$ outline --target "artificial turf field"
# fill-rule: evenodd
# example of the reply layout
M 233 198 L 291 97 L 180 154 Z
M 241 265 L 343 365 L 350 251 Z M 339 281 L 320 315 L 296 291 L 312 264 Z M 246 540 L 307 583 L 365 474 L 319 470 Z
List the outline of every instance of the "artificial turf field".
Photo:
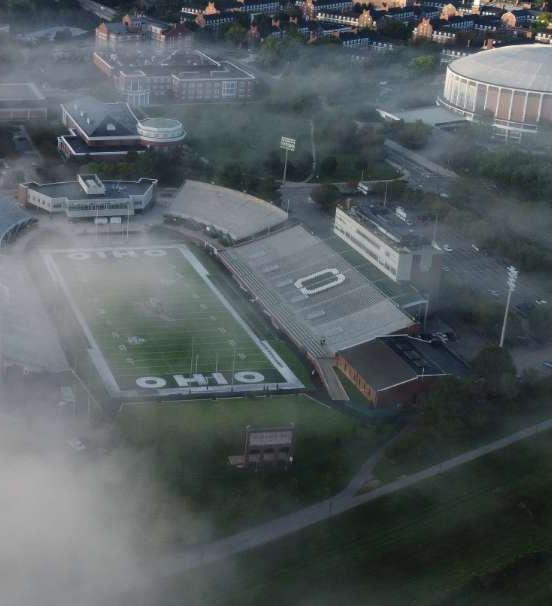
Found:
M 259 339 L 210 280 L 208 272 L 187 247 L 180 246 L 114 248 L 56 251 L 47 252 L 46 262 L 52 276 L 65 294 L 90 345 L 90 355 L 106 386 L 112 395 L 126 397 L 203 393 L 230 393 L 236 391 L 262 391 L 303 387 L 290 369 L 266 342 Z

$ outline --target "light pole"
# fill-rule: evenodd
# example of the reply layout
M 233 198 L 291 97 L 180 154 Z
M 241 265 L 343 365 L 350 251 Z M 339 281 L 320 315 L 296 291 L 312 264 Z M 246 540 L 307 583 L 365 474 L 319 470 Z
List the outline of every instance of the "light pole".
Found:
M 504 344 L 508 315 L 511 301 L 512 293 L 516 290 L 517 280 L 519 274 L 518 270 L 513 266 L 509 266 L 507 269 L 507 281 L 508 292 L 506 305 L 504 317 L 502 327 L 499 345 L 502 348 Z
M 292 138 L 282 136 L 280 142 L 280 148 L 285 151 L 285 158 L 283 172 L 282 185 L 284 185 L 286 181 L 287 172 L 288 152 L 290 151 L 294 152 L 295 150 L 296 140 Z

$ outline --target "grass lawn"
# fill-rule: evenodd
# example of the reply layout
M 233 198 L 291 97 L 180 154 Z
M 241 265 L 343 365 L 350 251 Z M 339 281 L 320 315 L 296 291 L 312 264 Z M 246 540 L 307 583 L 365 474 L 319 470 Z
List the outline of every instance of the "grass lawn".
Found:
M 155 590 L 155 594 L 174 598 L 186 596 L 186 604 L 217 605 L 291 604 L 326 606 L 343 604 L 385 606 L 457 606 L 519 604 L 549 604 L 552 598 L 549 569 L 528 568 L 516 587 L 515 580 L 486 589 L 472 582 L 474 576 L 506 568 L 521 554 L 552 549 L 552 444 L 547 433 L 378 501 L 259 549 L 172 579 Z M 128 604 L 140 606 L 149 603 L 129 600 Z
M 284 113 L 275 114 L 261 103 L 244 105 L 212 105 L 177 107 L 178 106 L 149 108 L 150 115 L 168 115 L 181 119 L 189 129 L 188 141 L 195 151 L 206 158 L 219 170 L 229 163 L 241 163 L 246 166 L 255 166 L 266 161 L 271 153 L 275 152 L 281 156 L 283 169 L 284 156 L 279 147 L 281 135 L 296 139 L 296 151 L 289 154 L 289 162 L 294 163 L 298 158 L 308 156 L 309 163 L 311 157 L 310 126 L 307 119 Z M 294 175 L 288 173 L 289 179 Z
M 243 318 L 260 338 L 266 340 L 288 366 L 307 389 L 312 388 L 311 369 L 300 354 L 291 348 L 285 338 L 278 333 L 267 320 L 266 316 L 257 305 L 248 301 L 243 292 L 229 273 L 216 262 L 213 257 L 197 246 L 194 250 L 194 254 L 208 270 L 212 280 Z
M 285 513 L 334 493 L 343 487 L 355 471 L 392 429 L 391 425 L 361 427 L 357 421 L 306 396 L 268 396 L 270 397 L 191 401 L 159 404 L 134 404 L 124 406 L 118 418 L 118 424 L 125 442 L 132 448 L 151 452 L 160 477 L 172 491 L 195 511 L 200 512 L 212 521 L 216 533 L 227 532 Z M 294 462 L 288 469 L 268 468 L 261 470 L 231 468 L 227 461 L 228 456 L 243 453 L 244 430 L 247 425 L 271 427 L 294 422 L 296 434 Z
M 229 389 L 234 385 L 256 383 L 260 390 L 265 383 L 285 383 L 284 370 L 267 356 L 255 334 L 250 332 L 208 279 L 208 273 L 187 248 L 183 246 L 151 249 L 132 249 L 119 255 L 114 250 L 92 253 L 73 251 L 52 254 L 69 294 L 73 299 L 110 369 L 120 390 L 141 390 L 141 398 L 152 394 L 151 387 L 144 378 L 157 378 L 155 385 L 160 388 L 186 388 L 186 377 L 204 375 L 210 386 Z

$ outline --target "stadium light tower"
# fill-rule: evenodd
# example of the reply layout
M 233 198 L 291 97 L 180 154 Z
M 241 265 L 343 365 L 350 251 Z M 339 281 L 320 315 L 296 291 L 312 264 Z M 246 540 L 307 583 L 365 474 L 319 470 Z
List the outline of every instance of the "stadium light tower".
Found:
M 519 273 L 517 269 L 513 266 L 509 266 L 507 269 L 507 281 L 508 292 L 505 313 L 503 321 L 500 339 L 499 347 L 503 347 L 504 343 L 507 323 L 508 316 L 511 300 L 512 295 L 516 288 L 517 284 L 517 280 Z

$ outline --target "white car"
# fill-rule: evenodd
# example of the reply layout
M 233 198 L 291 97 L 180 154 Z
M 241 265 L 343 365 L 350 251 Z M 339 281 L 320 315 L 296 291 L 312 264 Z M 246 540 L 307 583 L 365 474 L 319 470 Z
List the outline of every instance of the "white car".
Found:
M 453 250 L 453 249 L 449 244 L 445 244 L 444 243 L 443 248 L 446 252 L 452 252 Z
M 68 445 L 74 450 L 78 452 L 86 450 L 86 446 L 85 445 L 79 438 L 76 437 L 69 440 L 68 441 Z

